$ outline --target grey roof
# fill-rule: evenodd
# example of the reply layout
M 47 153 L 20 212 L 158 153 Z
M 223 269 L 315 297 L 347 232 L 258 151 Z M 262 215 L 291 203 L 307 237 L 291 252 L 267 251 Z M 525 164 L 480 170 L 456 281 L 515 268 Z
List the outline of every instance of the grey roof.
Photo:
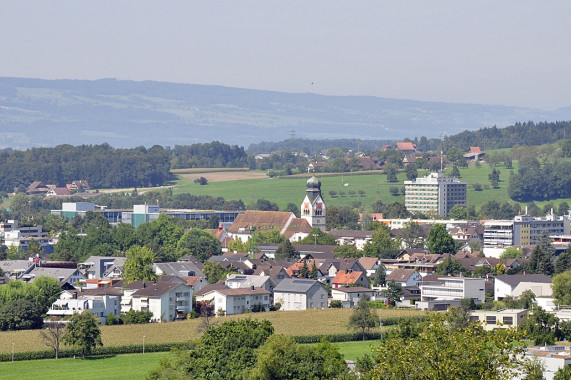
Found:
M 329 235 L 338 238 L 371 238 L 373 233 L 373 231 L 353 230 L 332 230 L 327 232 Z
M 158 282 L 156 283 L 148 283 L 145 287 L 141 288 L 133 293 L 133 297 L 141 296 L 152 297 L 159 297 L 177 287 L 183 286 L 187 289 L 189 288 L 185 284 L 169 282 Z
M 299 293 L 305 293 L 313 286 L 317 283 L 317 284 L 321 285 L 317 280 L 305 279 L 289 278 L 285 278 L 274 288 L 274 292 Z
M 161 274 L 174 276 L 183 275 L 193 275 L 188 273 L 194 272 L 193 276 L 205 277 L 202 271 L 194 262 L 169 262 L 165 263 L 154 263 L 155 271 L 158 267 L 163 273 Z
M 27 260 L 2 260 L 4 261 L 0 261 L 0 267 L 4 272 L 19 271 L 19 270 L 24 271 L 28 269 L 31 263 Z
M 60 268 L 40 267 L 36 267 L 26 275 L 31 277 L 29 282 L 33 282 L 36 277 L 41 276 L 47 276 L 55 278 L 59 281 L 66 280 L 75 273 L 78 269 L 68 268 Z
M 269 281 L 271 286 L 275 286 L 276 282 L 268 276 L 254 275 L 229 274 L 225 282 L 228 283 L 228 281 L 236 282 L 240 283 L 240 288 L 248 288 L 252 286 L 257 287 L 262 287 L 265 283 Z
M 524 282 L 548 283 L 552 283 L 552 278 L 546 275 L 542 274 L 526 274 L 522 275 L 498 275 L 494 278 L 503 282 L 513 287 L 517 286 L 519 283 Z

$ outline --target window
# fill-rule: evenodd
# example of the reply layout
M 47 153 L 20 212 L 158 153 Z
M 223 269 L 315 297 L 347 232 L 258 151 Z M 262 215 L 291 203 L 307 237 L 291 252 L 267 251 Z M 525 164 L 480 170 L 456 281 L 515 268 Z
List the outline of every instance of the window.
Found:
M 496 316 L 486 316 L 486 323 L 489 324 L 496 324 Z
M 513 317 L 509 316 L 504 316 L 503 318 L 503 322 L 505 325 L 509 325 L 509 326 L 513 325 Z
M 470 322 L 474 322 L 479 321 L 479 317 L 477 316 L 470 316 L 469 319 Z

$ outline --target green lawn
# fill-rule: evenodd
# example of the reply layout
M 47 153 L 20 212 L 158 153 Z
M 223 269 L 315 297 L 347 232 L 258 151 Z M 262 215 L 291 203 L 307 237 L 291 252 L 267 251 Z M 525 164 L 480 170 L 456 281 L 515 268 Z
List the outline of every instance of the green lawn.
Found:
M 144 379 L 148 372 L 158 367 L 161 359 L 172 355 L 166 351 L 161 353 L 129 354 L 88 358 L 84 360 L 69 358 L 55 360 L 51 359 L 28 361 L 4 362 L 0 363 L 0 379 L 36 380 L 39 376 L 42 380 L 79 379 L 89 379 L 93 380 L 100 379 Z M 379 341 L 360 341 L 356 342 L 349 342 L 335 343 L 346 359 L 355 360 L 367 353 L 371 353 L 371 347 L 378 345 Z
M 0 362 L 0 379 L 16 379 L 20 380 L 31 379 L 51 380 L 70 379 L 144 379 L 149 371 L 158 367 L 161 359 L 169 356 L 170 352 L 159 352 L 161 353 L 131 354 L 88 358 L 84 360 L 72 358 L 9 362 Z

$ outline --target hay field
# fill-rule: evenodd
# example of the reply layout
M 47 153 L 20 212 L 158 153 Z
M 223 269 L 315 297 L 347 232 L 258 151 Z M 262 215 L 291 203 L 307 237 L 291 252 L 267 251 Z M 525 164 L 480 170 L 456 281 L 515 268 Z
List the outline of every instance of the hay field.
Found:
M 294 335 L 305 335 L 347 333 L 353 331 L 346 328 L 352 309 L 318 309 L 292 312 L 283 311 L 245 314 L 216 318 L 216 321 L 222 322 L 227 320 L 244 318 L 265 319 L 269 320 L 273 325 L 277 334 Z M 157 343 L 184 342 L 201 336 L 197 331 L 200 322 L 199 318 L 193 320 L 156 324 L 108 326 L 101 326 L 103 345 L 110 346 L 141 344 L 144 336 L 146 344 Z M 25 330 L 21 331 L 10 331 L 0 332 L 0 353 L 10 353 L 14 342 L 14 352 L 36 351 L 49 349 L 41 342 L 39 330 Z M 374 309 L 378 316 L 385 317 L 421 315 L 425 312 L 414 310 L 390 309 Z

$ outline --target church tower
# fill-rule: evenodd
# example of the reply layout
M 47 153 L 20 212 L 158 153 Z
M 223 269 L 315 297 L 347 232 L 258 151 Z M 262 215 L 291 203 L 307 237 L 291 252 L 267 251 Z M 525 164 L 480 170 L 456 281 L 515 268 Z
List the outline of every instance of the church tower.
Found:
M 325 230 L 326 220 L 326 207 L 321 194 L 321 182 L 314 176 L 307 180 L 306 196 L 301 205 L 301 218 L 306 219 L 313 228 L 320 228 L 321 230 Z

